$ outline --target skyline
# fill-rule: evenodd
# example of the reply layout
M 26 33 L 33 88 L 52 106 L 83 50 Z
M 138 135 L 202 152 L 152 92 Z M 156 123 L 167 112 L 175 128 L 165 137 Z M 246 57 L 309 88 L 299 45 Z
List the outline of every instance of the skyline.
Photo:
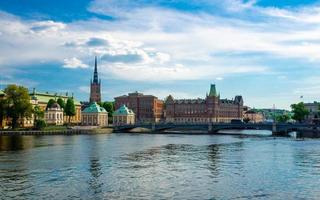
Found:
M 319 29 L 320 19 L 320 1 L 295 1 L 285 2 L 227 0 L 222 3 L 218 1 L 188 1 L 178 0 L 171 3 L 164 1 L 115 1 L 105 0 L 66 2 L 61 0 L 53 2 L 36 0 L 22 1 L 14 0 L 0 3 L 0 68 L 2 89 L 4 84 L 14 83 L 24 85 L 30 89 L 34 87 L 39 91 L 60 92 L 72 92 L 80 100 L 87 101 L 89 96 L 89 85 L 94 65 L 94 55 L 98 56 L 99 74 L 102 80 L 102 100 L 113 100 L 114 97 L 136 91 L 157 96 L 162 99 L 170 94 L 177 98 L 203 98 L 208 91 L 210 83 L 215 83 L 222 98 L 231 98 L 235 95 L 242 95 L 246 106 L 270 108 L 275 104 L 277 108 L 289 108 L 290 104 L 300 101 L 302 95 L 305 102 L 312 102 L 320 99 L 319 88 L 320 73 L 317 71 L 320 57 Z

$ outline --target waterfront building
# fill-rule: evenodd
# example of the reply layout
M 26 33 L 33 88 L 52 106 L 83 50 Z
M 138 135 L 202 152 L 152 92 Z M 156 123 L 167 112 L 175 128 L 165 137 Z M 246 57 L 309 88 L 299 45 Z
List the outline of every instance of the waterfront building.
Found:
M 104 108 L 100 106 L 95 102 L 93 102 L 86 108 L 82 111 L 82 125 L 87 126 L 108 126 L 108 113 Z
M 94 71 L 93 80 L 93 82 L 91 78 L 90 85 L 90 97 L 89 101 L 90 103 L 97 102 L 101 102 L 101 80 L 98 79 L 97 61 L 97 57 L 95 57 Z
M 241 95 L 235 96 L 234 100 L 225 99 L 221 99 L 219 94 L 217 93 L 216 88 L 213 83 L 210 88 L 209 94 L 207 94 L 205 99 L 197 98 L 199 99 L 175 99 L 170 95 L 166 98 L 165 103 L 165 121 L 175 123 L 197 123 L 220 122 L 229 122 L 233 119 L 237 119 L 241 120 L 243 116 L 243 99 Z
M 251 120 L 249 122 L 255 123 L 259 123 L 265 121 L 264 115 L 262 113 L 255 110 L 249 110 L 245 112 L 243 118 L 243 119 L 247 119 Z
M 45 111 L 45 120 L 47 124 L 58 125 L 63 125 L 64 123 L 64 114 L 63 107 L 62 109 L 58 103 L 54 103 L 52 106 Z
M 73 96 L 74 95 L 70 95 L 67 93 L 64 95 L 60 95 L 56 93 L 54 94 L 47 93 L 49 92 L 43 93 L 37 92 L 35 88 L 34 88 L 32 92 L 31 94 L 30 92 L 31 102 L 33 106 L 39 105 L 37 106 L 39 106 L 41 110 L 45 111 L 47 106 L 48 101 L 51 99 L 58 100 L 58 98 L 60 98 L 66 103 L 68 99 L 69 98 L 73 98 L 76 110 L 76 115 L 71 117 L 70 119 L 71 123 L 76 124 L 82 123 L 81 122 L 81 106 L 80 102 L 76 100 Z M 69 117 L 65 115 L 64 116 L 64 122 L 67 123 L 69 122 Z
M 135 122 L 135 115 L 133 111 L 126 106 L 124 105 L 123 105 L 113 113 L 113 125 L 121 125 L 134 124 Z
M 115 109 L 119 109 L 122 105 L 125 105 L 132 110 L 135 114 L 135 122 L 142 123 L 149 123 L 160 122 L 163 116 L 163 101 L 152 95 L 145 95 L 141 93 L 135 92 L 134 93 L 130 93 L 127 95 L 120 96 L 115 98 Z
M 7 118 L 4 118 L 2 122 L 1 124 L 0 122 L 0 129 L 2 129 L 6 127 L 7 126 L 7 122 L 8 122 Z M 4 92 L 5 91 L 0 90 L 0 100 L 5 99 L 6 95 Z
M 316 101 L 312 102 L 314 103 L 304 103 L 304 105 L 309 112 L 309 114 L 306 118 L 306 121 L 310 123 L 313 122 L 317 122 L 317 124 L 320 120 L 320 103 Z

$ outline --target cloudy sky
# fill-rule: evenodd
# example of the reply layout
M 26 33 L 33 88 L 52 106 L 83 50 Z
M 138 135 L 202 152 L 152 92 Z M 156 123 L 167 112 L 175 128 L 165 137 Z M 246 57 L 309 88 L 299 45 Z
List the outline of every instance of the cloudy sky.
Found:
M 10 83 L 22 84 L 31 89 L 35 87 L 39 91 L 59 92 L 73 92 L 79 100 L 89 100 L 89 83 L 93 72 L 94 56 L 97 56 L 104 100 L 111 100 L 116 96 L 134 91 L 138 91 L 164 98 L 170 93 L 176 98 L 204 98 L 209 89 L 210 83 L 215 83 L 223 98 L 231 98 L 239 94 L 243 95 L 246 105 L 253 107 L 272 107 L 273 103 L 278 108 L 288 108 L 290 104 L 302 100 L 308 102 L 320 100 L 320 1 L 308 0 L 223 0 L 79 0 L 75 1 L 55 0 L 1 0 L 0 5 L 0 76 L 1 88 Z

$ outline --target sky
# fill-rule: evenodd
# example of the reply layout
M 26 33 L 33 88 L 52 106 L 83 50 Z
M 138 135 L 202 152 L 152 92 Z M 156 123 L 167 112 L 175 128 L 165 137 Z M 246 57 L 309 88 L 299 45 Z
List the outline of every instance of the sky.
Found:
M 291 104 L 300 101 L 309 102 L 320 101 L 320 1 L 310 0 L 186 0 L 79 0 L 75 1 L 55 0 L 1 0 L 0 5 L 0 90 L 8 84 L 20 84 L 30 89 L 35 88 L 38 92 L 73 93 L 78 100 L 88 101 L 90 81 L 93 74 L 94 56 L 98 56 L 98 69 L 102 84 L 102 99 L 109 102 L 115 97 L 135 91 L 151 94 L 163 99 L 170 94 L 175 98 L 205 98 L 211 84 L 215 84 L 222 98 L 232 99 L 237 95 L 242 95 L 247 106 L 258 108 L 289 108 Z

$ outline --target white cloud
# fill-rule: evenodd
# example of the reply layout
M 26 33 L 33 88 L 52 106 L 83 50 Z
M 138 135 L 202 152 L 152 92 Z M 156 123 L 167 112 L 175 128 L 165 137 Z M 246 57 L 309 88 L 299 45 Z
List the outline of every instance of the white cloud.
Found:
M 140 7 L 131 1 L 111 1 L 100 0 L 92 2 L 90 9 L 92 12 L 108 14 L 108 12 L 113 12 L 122 17 L 112 20 L 105 20 L 95 19 L 65 23 L 53 21 L 27 21 L 6 13 L 0 12 L 0 70 L 5 66 L 17 67 L 22 64 L 36 64 L 48 62 L 54 62 L 63 63 L 62 67 L 73 68 L 88 68 L 87 62 L 96 54 L 101 58 L 101 69 L 104 76 L 113 76 L 120 79 L 139 80 L 145 81 L 218 79 L 233 74 L 265 73 L 273 70 L 277 70 L 264 61 L 264 56 L 269 55 L 286 59 L 299 59 L 305 61 L 320 62 L 320 42 L 312 42 L 319 39 L 320 30 L 317 26 L 320 22 L 311 17 L 319 8 L 292 11 L 261 8 L 255 5 L 256 1 L 228 0 L 229 7 L 226 2 L 220 3 L 233 11 L 241 12 L 248 9 L 263 18 L 263 20 L 253 21 L 242 19 L 227 18 L 211 14 L 199 13 L 193 14 L 162 8 L 156 6 Z M 261 54 L 260 60 L 251 59 L 250 54 Z M 250 56 L 232 56 L 246 52 Z M 134 7 L 129 13 L 125 10 L 130 8 L 128 4 Z M 287 25 L 294 20 L 295 26 Z
M 71 58 L 68 58 L 64 59 L 64 63 L 63 67 L 66 68 L 70 68 L 74 69 L 79 68 L 86 68 L 89 66 L 83 63 L 82 62 L 82 61 L 74 57 Z

